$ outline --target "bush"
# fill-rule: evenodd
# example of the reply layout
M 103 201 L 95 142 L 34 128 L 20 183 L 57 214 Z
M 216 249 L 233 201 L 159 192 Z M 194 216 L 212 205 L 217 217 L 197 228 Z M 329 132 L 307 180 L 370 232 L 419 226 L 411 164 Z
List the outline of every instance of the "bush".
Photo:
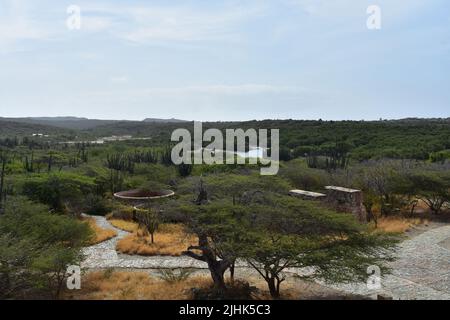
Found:
M 93 193 L 95 190 L 95 185 L 92 179 L 72 174 L 53 174 L 51 175 L 40 176 L 40 175 L 27 178 L 22 185 L 22 192 L 29 198 L 47 205 L 52 209 L 59 212 L 63 212 L 66 208 L 66 204 L 73 206 L 79 206 L 83 197 Z
M 192 269 L 187 268 L 183 268 L 176 272 L 176 269 L 162 269 L 158 271 L 159 275 L 160 278 L 165 281 L 169 283 L 172 283 L 184 281 L 188 279 L 194 272 L 194 270 Z
M 133 221 L 135 217 L 135 211 L 133 207 L 124 205 L 120 205 L 112 211 L 110 217 L 110 219 L 120 219 L 129 221 Z
M 90 215 L 98 215 L 103 216 L 107 214 L 112 211 L 112 206 L 110 202 L 107 200 L 99 196 L 90 194 L 85 199 L 85 213 L 89 214 Z
M 66 277 L 66 268 L 70 265 L 79 265 L 82 259 L 81 248 L 86 245 L 92 237 L 92 233 L 88 225 L 68 216 L 50 214 L 45 206 L 37 204 L 23 198 L 9 198 L 5 207 L 5 212 L 0 218 L 0 299 L 19 298 L 24 298 L 36 296 L 43 298 L 49 297 L 58 298 L 63 283 Z

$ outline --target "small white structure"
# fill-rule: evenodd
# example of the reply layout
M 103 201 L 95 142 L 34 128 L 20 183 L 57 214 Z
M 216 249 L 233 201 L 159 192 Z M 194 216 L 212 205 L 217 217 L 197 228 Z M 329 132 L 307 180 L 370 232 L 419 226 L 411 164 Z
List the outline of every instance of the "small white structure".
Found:
M 325 186 L 326 191 L 327 190 L 330 190 L 339 192 L 350 193 L 359 193 L 362 191 L 360 190 L 347 188 L 343 187 L 333 186 Z
M 303 199 L 312 200 L 320 200 L 326 197 L 326 195 L 321 193 L 314 192 L 302 190 L 294 189 L 296 190 L 291 190 L 289 191 L 289 195 L 299 197 Z

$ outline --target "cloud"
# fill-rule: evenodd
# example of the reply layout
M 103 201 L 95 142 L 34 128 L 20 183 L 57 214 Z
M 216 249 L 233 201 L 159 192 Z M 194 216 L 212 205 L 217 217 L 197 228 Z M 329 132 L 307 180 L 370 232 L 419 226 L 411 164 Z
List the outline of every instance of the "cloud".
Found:
M 401 18 L 410 15 L 426 6 L 430 6 L 437 3 L 441 0 L 379 0 L 375 1 L 367 0 L 357 0 L 359 1 L 351 0 L 283 0 L 284 3 L 289 6 L 298 8 L 308 15 L 316 17 L 322 17 L 342 19 L 343 18 L 365 16 L 367 7 L 371 5 L 376 5 L 380 6 L 384 15 L 390 18 Z
M 8 1 L 2 5 L 0 15 L 0 52 L 5 53 L 18 50 L 17 45 L 19 42 L 28 40 L 40 40 L 50 38 L 50 33 L 34 19 L 30 15 L 28 6 L 22 1 Z
M 107 30 L 113 26 L 113 21 L 112 19 L 107 17 L 93 16 L 88 16 L 84 17 L 82 16 L 81 30 L 89 32 L 98 32 Z
M 129 81 L 128 77 L 126 76 L 115 76 L 111 77 L 110 81 L 114 83 L 125 83 Z
M 249 6 L 236 3 L 232 5 L 222 5 L 207 9 L 206 7 L 180 5 L 160 6 L 150 4 L 137 6 L 129 5 L 125 6 L 109 5 L 90 5 L 82 6 L 83 12 L 89 15 L 100 15 L 114 18 L 114 24 L 109 25 L 113 34 L 122 39 L 139 44 L 164 41 L 173 42 L 228 40 L 234 40 L 239 39 L 239 26 L 250 19 L 263 15 L 266 7 L 260 2 L 252 2 Z
M 295 94 L 307 92 L 308 90 L 302 87 L 288 86 L 279 86 L 263 84 L 242 84 L 238 85 L 214 85 L 192 86 L 179 87 L 161 88 L 152 88 L 143 90 L 142 93 L 149 95 L 197 95 L 201 94 L 208 95 L 226 95 L 230 96 L 239 95 L 249 95 L 272 94 Z

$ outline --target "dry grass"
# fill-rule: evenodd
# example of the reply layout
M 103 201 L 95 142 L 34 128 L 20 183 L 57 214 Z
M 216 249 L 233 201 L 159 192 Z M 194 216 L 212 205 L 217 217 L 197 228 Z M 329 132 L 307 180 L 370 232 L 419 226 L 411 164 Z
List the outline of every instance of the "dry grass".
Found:
M 153 278 L 144 272 L 119 272 L 98 271 L 88 273 L 82 277 L 82 286 L 81 290 L 67 291 L 63 294 L 63 299 L 86 300 L 179 300 L 192 299 L 191 288 L 205 288 L 211 285 L 211 280 L 207 277 L 193 277 L 179 282 L 169 283 L 162 280 Z
M 404 233 L 411 229 L 412 227 L 423 224 L 427 224 L 428 222 L 427 220 L 416 218 L 392 217 L 383 217 L 378 219 L 378 226 L 377 230 L 378 230 L 390 233 Z
M 131 233 L 136 232 L 137 232 L 138 228 L 138 224 L 132 221 L 129 221 L 117 219 L 111 219 L 109 220 L 108 220 L 113 226 L 124 231 L 131 232 Z
M 125 254 L 149 256 L 159 255 L 166 256 L 180 256 L 189 246 L 194 245 L 198 242 L 195 236 L 186 234 L 183 226 L 179 224 L 162 224 L 154 236 L 154 242 L 152 245 L 149 236 L 143 236 L 139 230 L 118 241 L 116 248 L 117 251 Z
M 107 229 L 102 228 L 98 226 L 94 218 L 86 218 L 82 220 L 84 220 L 94 232 L 94 235 L 90 242 L 91 245 L 97 244 L 110 239 L 116 236 L 117 236 L 117 232 L 115 230 Z
M 83 275 L 81 290 L 75 290 L 73 291 L 65 290 L 62 295 L 62 299 L 81 300 L 190 300 L 195 298 L 191 289 L 196 288 L 198 293 L 200 290 L 206 292 L 210 291 L 212 284 L 210 276 L 194 276 L 182 281 L 174 282 L 168 282 L 152 276 L 145 272 L 141 271 L 132 272 L 116 271 L 112 269 L 108 269 L 104 271 L 94 271 Z M 349 295 L 333 289 L 327 288 L 315 283 L 295 280 L 292 279 L 284 284 L 281 289 L 282 299 L 288 300 L 333 299 L 343 300 L 356 299 L 361 299 L 361 297 Z M 230 299 L 237 298 L 242 293 L 238 283 L 250 282 L 252 286 L 256 286 L 257 290 L 251 295 L 251 299 L 258 300 L 272 300 L 267 289 L 267 285 L 260 277 L 254 276 L 245 276 L 245 280 L 240 282 L 238 279 L 234 286 L 227 282 L 227 284 L 230 290 L 229 294 L 234 295 Z

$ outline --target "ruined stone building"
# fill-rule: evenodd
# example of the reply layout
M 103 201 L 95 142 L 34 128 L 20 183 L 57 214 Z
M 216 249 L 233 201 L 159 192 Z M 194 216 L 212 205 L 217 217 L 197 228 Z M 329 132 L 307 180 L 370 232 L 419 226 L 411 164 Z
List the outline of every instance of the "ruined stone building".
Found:
M 353 213 L 360 222 L 366 222 L 366 213 L 363 204 L 363 194 L 361 190 L 347 188 L 335 186 L 325 186 L 326 194 L 302 190 L 292 190 L 288 193 L 292 196 L 298 197 L 305 200 L 313 200 L 322 202 L 336 211 Z

